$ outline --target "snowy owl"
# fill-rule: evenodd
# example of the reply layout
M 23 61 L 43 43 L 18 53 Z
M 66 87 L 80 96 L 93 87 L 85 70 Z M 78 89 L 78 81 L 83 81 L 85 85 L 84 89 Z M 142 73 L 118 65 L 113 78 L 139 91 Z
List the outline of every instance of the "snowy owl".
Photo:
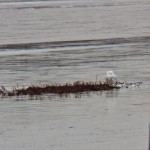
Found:
M 117 80 L 117 77 L 113 71 L 107 71 L 106 76 L 106 83 L 110 85 L 112 85 L 116 84 Z

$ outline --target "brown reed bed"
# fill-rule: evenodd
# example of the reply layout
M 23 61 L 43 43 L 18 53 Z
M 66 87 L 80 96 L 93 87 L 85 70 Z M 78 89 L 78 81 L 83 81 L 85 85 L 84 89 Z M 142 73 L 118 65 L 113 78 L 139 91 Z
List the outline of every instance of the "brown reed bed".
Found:
M 104 82 L 105 83 L 99 82 L 84 82 L 78 81 L 71 84 L 72 83 L 67 83 L 62 85 L 60 84 L 50 84 L 42 85 L 33 85 L 29 86 L 26 88 L 15 88 L 11 91 L 4 92 L 3 95 L 4 96 L 21 96 L 26 95 L 30 96 L 46 94 L 50 93 L 54 94 L 63 95 L 61 94 L 78 93 L 90 91 L 100 91 L 116 89 L 117 87 L 112 86 Z

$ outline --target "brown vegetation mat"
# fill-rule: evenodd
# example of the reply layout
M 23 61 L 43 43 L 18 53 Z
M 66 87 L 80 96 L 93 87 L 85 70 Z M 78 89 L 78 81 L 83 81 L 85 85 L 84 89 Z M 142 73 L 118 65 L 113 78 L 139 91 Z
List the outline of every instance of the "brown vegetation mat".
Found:
M 63 94 L 75 93 L 89 91 L 96 91 L 111 90 L 116 88 L 118 87 L 111 86 L 109 84 L 105 83 L 98 82 L 100 83 L 94 82 L 82 82 L 79 81 L 75 82 L 73 84 L 67 83 L 63 85 L 59 84 L 43 85 L 33 85 L 29 86 L 26 88 L 22 88 L 18 89 L 16 88 L 11 91 L 6 91 L 8 92 L 3 93 L 3 96 L 13 96 L 30 95 L 28 96 L 40 95 L 49 93 L 60 94 L 60 95 Z

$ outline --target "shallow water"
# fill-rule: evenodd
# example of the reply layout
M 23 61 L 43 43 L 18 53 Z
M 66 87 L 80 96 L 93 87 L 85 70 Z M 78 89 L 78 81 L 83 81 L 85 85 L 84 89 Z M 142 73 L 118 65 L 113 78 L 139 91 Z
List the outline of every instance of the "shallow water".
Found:
M 67 149 L 71 149 L 75 150 L 76 148 L 85 150 L 88 149 L 103 149 L 107 150 L 111 149 L 118 150 L 122 149 L 137 150 L 145 150 L 148 146 L 148 126 L 150 114 L 150 104 L 148 96 L 150 89 L 121 89 L 123 90 L 115 91 L 99 92 L 81 95 L 75 98 L 72 94 L 69 98 L 50 97 L 53 99 L 40 101 L 36 100 L 30 101 L 16 101 L 12 99 L 11 100 L 1 101 L 0 110 L 1 115 L 0 116 L 1 123 L 0 124 L 0 134 L 1 148 L 4 150 L 12 149 L 17 150 L 21 149 L 25 150 L 30 149 L 46 149 L 44 150 L 53 149 L 58 150 Z
M 65 95 L 62 97 L 55 95 L 46 95 L 36 98 L 40 100 L 31 101 L 26 97 L 22 97 L 2 98 L 0 102 L 0 149 L 7 150 L 9 149 L 14 150 L 42 149 L 47 150 L 51 149 L 58 150 L 71 150 L 80 149 L 84 150 L 91 149 L 118 150 L 122 149 L 135 150 L 145 150 L 148 146 L 148 126 L 150 119 L 150 104 L 149 100 L 150 94 L 150 58 L 150 30 L 149 26 L 150 22 L 150 2 L 147 0 L 139 1 L 131 0 L 129 1 L 119 0 L 107 1 L 50 1 L 42 2 L 38 1 L 22 2 L 17 3 L 13 1 L 5 2 L 0 0 L 0 82 L 8 89 L 12 89 L 13 86 L 26 86 L 32 84 L 59 83 L 73 82 L 78 80 L 85 81 L 104 81 L 106 71 L 113 69 L 118 76 L 119 81 L 136 82 L 142 81 L 143 85 L 139 88 L 132 88 L 109 91 L 85 93 Z

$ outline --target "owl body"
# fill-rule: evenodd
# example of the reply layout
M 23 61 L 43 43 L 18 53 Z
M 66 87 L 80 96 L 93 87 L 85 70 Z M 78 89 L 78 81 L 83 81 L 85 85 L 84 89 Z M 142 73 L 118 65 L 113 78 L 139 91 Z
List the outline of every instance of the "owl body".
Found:
M 110 85 L 115 85 L 117 81 L 117 77 L 115 73 L 112 71 L 107 71 L 106 76 L 106 83 Z

